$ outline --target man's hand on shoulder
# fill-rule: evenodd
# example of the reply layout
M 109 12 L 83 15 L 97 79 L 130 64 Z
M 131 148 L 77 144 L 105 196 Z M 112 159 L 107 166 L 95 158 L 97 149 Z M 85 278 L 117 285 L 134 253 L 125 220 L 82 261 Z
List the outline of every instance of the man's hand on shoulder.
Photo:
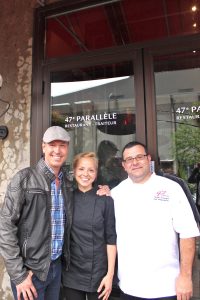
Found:
M 98 185 L 99 189 L 97 191 L 97 195 L 102 196 L 104 195 L 109 196 L 111 195 L 110 189 L 108 185 Z
M 33 271 L 29 271 L 29 273 L 26 279 L 21 283 L 17 285 L 16 284 L 17 294 L 17 299 L 20 300 L 21 300 L 21 295 L 22 295 L 24 300 L 32 300 L 37 299 L 37 292 L 32 282 Z

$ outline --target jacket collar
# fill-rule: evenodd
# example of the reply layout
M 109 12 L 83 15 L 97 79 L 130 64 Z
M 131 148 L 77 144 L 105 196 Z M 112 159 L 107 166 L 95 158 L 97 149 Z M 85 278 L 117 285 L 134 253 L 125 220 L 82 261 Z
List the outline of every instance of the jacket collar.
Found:
M 39 171 L 49 178 L 51 181 L 55 180 L 56 176 L 55 178 L 54 172 L 53 174 L 46 164 L 43 158 L 41 158 L 38 163 L 36 167 L 38 170 L 39 168 Z

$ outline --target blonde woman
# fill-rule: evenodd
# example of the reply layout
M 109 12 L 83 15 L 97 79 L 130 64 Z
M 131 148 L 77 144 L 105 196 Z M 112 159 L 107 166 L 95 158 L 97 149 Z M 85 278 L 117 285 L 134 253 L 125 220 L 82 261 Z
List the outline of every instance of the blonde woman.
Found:
M 73 220 L 71 232 L 71 261 L 69 271 L 63 270 L 63 277 L 64 293 L 67 300 L 86 300 L 86 295 L 88 300 L 94 300 L 101 299 L 106 300 L 108 299 L 112 288 L 112 284 L 116 254 L 116 237 L 115 226 L 114 207 L 112 198 L 107 196 L 100 196 L 96 194 L 97 189 L 93 186 L 97 175 L 98 165 L 98 161 L 94 152 L 85 152 L 75 156 L 73 166 L 75 179 L 77 184 L 77 188 L 74 192 L 74 205 Z

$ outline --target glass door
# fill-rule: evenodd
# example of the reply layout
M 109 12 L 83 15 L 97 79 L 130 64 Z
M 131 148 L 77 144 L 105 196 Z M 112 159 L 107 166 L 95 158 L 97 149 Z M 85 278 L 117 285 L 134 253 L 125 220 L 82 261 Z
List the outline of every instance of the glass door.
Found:
M 120 154 L 125 144 L 136 138 L 136 121 L 137 117 L 136 112 L 135 86 L 134 70 L 132 61 L 125 61 L 123 62 L 82 68 L 59 72 L 51 72 L 51 105 L 50 118 L 51 125 L 59 125 L 66 129 L 69 133 L 71 138 L 69 156 L 66 164 L 70 173 L 72 170 L 72 163 L 74 155 L 81 152 L 88 151 L 95 151 L 99 159 L 99 166 L 98 183 L 107 184 L 112 187 L 118 184 L 126 175 L 121 165 L 121 161 Z
M 200 172 L 200 83 L 200 70 L 199 49 L 193 48 L 192 50 L 154 56 L 154 70 L 156 102 L 157 147 L 160 167 L 163 172 L 173 174 L 180 177 L 185 180 L 188 184 L 198 209 L 200 207 L 198 192 L 200 176 L 192 179 L 192 174 Z M 199 260 L 196 256 L 193 271 L 194 295 L 194 299 L 199 299 L 200 294 L 199 275 Z
M 180 177 L 188 184 L 194 201 L 199 209 L 199 201 L 197 180 L 191 180 L 191 175 L 195 172 L 199 171 L 200 153 L 200 59 L 199 36 L 190 36 L 192 37 L 172 39 L 166 41 L 161 41 L 156 45 L 152 45 L 144 49 L 144 64 L 145 96 L 147 145 L 149 150 L 156 162 L 156 173 L 161 169 L 163 172 L 173 174 Z M 197 238 L 196 245 L 196 254 L 193 267 L 193 299 L 200 299 L 200 282 L 199 278 L 200 254 L 200 248 L 199 241 Z

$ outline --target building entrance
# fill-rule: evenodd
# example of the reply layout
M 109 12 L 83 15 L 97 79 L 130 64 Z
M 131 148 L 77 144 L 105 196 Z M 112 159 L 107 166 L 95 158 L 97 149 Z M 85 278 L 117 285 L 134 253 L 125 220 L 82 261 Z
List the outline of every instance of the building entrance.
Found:
M 187 181 L 200 160 L 199 118 L 200 114 L 199 107 L 200 100 L 199 95 L 199 75 L 200 59 L 198 27 L 196 21 L 199 9 L 189 1 L 132 1 L 128 0 L 116 1 L 87 1 L 69 0 L 62 8 L 59 4 L 49 9 L 42 9 L 38 12 L 35 31 L 35 63 L 33 67 L 33 88 L 32 127 L 34 131 L 31 142 L 31 157 L 33 165 L 41 155 L 40 142 L 43 131 L 50 125 L 61 125 L 69 131 L 71 138 L 70 154 L 66 166 L 71 176 L 73 156 L 79 152 L 91 150 L 97 153 L 102 164 L 101 173 L 98 178 L 101 182 L 108 183 L 111 187 L 121 180 L 124 175 L 120 166 L 119 154 L 125 144 L 131 140 L 136 140 L 146 143 L 154 161 L 155 170 L 161 169 L 165 172 L 172 173 Z M 195 202 L 197 202 L 197 182 L 188 182 Z M 199 277 L 194 292 L 194 297 L 200 297 Z M 195 261 L 194 273 L 199 276 L 198 265 Z

